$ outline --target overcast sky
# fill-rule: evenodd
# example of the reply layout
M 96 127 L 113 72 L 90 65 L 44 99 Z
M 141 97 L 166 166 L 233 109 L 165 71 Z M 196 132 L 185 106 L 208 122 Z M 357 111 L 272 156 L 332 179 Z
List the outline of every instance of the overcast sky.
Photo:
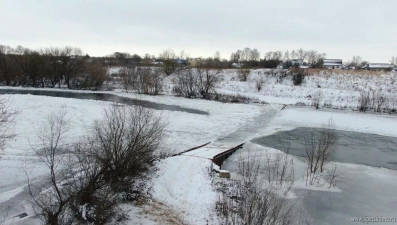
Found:
M 173 48 L 178 54 L 183 48 L 191 57 L 206 56 L 213 56 L 216 51 L 220 51 L 222 58 L 229 58 L 232 51 L 246 47 L 257 48 L 263 57 L 265 52 L 279 50 L 283 51 L 301 48 L 312 49 L 327 53 L 327 58 L 341 58 L 348 61 L 354 55 L 360 55 L 363 59 L 373 62 L 388 62 L 392 56 L 397 56 L 397 0 L 391 0 L 271 0 L 199 0 L 193 1 L 181 0 L 23 0 L 0 0 L 0 44 L 14 46 L 20 45 L 31 48 L 72 45 L 81 48 L 84 52 L 94 56 L 102 56 L 117 51 L 141 54 L 148 53 L 157 55 L 164 49 Z

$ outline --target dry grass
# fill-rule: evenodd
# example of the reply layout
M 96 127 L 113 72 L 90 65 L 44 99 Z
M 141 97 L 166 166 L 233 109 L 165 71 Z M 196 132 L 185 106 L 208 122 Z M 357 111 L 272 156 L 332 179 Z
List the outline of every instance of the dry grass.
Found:
M 153 201 L 152 201 L 143 209 L 142 213 L 145 214 L 153 216 L 156 218 L 156 222 L 161 222 L 161 224 L 170 225 L 186 225 L 186 224 L 181 217 L 178 212 L 175 211 L 170 207 L 161 202 Z
M 308 73 L 313 75 L 320 74 L 329 75 L 333 74 L 340 75 L 347 75 L 347 74 L 351 75 L 355 75 L 378 76 L 391 73 L 388 71 L 380 71 L 360 70 L 353 70 L 331 69 L 324 69 L 314 68 L 305 69 L 308 71 Z

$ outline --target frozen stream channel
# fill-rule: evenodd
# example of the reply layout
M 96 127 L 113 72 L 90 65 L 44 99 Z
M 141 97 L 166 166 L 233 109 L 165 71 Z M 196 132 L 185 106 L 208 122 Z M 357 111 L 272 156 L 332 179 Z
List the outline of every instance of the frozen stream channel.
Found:
M 335 153 L 334 161 L 336 162 L 338 169 L 338 173 L 342 176 L 341 181 L 336 185 L 343 191 L 337 192 L 311 190 L 299 188 L 294 188 L 293 192 L 298 197 L 290 201 L 296 201 L 297 207 L 306 213 L 311 224 L 322 224 L 326 225 L 343 224 L 361 224 L 351 221 L 353 217 L 377 216 L 390 217 L 397 217 L 397 138 L 371 134 L 338 130 L 338 149 Z M 290 143 L 291 148 L 289 153 L 300 158 L 305 153 L 304 144 L 305 137 L 318 128 L 311 128 L 301 127 L 288 131 L 281 131 L 268 136 L 256 138 L 251 142 L 264 146 L 284 151 Z M 236 171 L 236 160 L 239 154 L 235 154 L 227 160 L 223 166 L 224 169 Z M 296 174 L 301 174 L 301 171 L 296 171 Z M 395 224 L 393 223 L 378 223 L 381 224 Z M 298 175 L 297 180 L 303 178 Z
M 350 163 L 359 164 L 376 167 L 382 167 L 397 170 L 397 138 L 372 134 L 347 131 L 337 130 L 338 140 L 338 147 L 334 155 L 333 161 L 345 163 Z M 268 147 L 269 147 L 284 151 L 290 144 L 290 154 L 301 157 L 305 155 L 305 140 L 308 140 L 312 132 L 319 132 L 320 128 L 311 128 L 301 127 L 290 131 L 281 131 L 271 135 L 254 139 L 252 142 Z

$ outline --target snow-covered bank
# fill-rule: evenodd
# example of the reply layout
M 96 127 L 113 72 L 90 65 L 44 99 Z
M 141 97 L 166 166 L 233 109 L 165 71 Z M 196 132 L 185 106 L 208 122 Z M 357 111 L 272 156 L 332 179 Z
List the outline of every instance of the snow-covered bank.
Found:
M 158 166 L 159 168 L 156 179 L 153 179 L 153 194 L 154 198 L 160 201 L 165 202 L 177 212 L 181 214 L 187 224 L 206 224 L 212 215 L 212 210 L 216 201 L 217 195 L 212 186 L 211 181 L 210 172 L 212 167 L 212 163 L 209 159 L 182 155 L 180 156 L 172 157 L 162 161 Z
M 295 104 L 301 101 L 307 105 L 311 105 L 313 96 L 321 95 L 320 104 L 327 104 L 339 109 L 351 108 L 356 108 L 361 91 L 378 91 L 383 94 L 393 96 L 397 96 L 397 85 L 396 87 L 397 75 L 395 72 L 384 72 L 379 75 L 367 74 L 367 71 L 354 72 L 333 70 L 323 71 L 306 77 L 300 86 L 294 86 L 290 78 L 280 78 L 277 72 L 271 73 L 269 69 L 260 69 L 256 70 L 252 70 L 246 82 L 240 82 L 237 70 L 225 70 L 222 74 L 221 81 L 217 86 L 218 93 L 239 94 L 271 103 Z M 261 88 L 258 92 L 256 84 L 261 82 Z
M 388 115 L 368 114 L 357 112 L 324 109 L 316 110 L 314 108 L 290 106 L 279 112 L 282 107 L 278 105 L 240 104 L 221 103 L 212 101 L 174 97 L 168 92 L 160 96 L 149 96 L 119 91 L 107 92 L 108 93 L 155 102 L 181 106 L 206 111 L 210 115 L 199 115 L 186 112 L 164 111 L 155 110 L 156 115 L 162 116 L 167 122 L 164 150 L 179 152 L 214 140 L 213 145 L 239 144 L 250 140 L 255 137 L 271 134 L 280 130 L 286 130 L 298 127 L 320 127 L 330 119 L 333 119 L 337 129 L 379 134 L 397 137 L 396 129 L 397 117 Z M 113 103 L 91 100 L 84 100 L 28 95 L 5 95 L 20 113 L 16 117 L 15 131 L 18 135 L 15 141 L 10 142 L 0 163 L 1 171 L 8 171 L 7 176 L 0 178 L 0 198 L 7 200 L 12 204 L 19 205 L 13 198 L 18 192 L 10 191 L 10 187 L 20 189 L 22 180 L 14 179 L 24 177 L 23 168 L 28 164 L 32 171 L 37 171 L 36 176 L 42 175 L 40 166 L 34 163 L 30 145 L 34 141 L 35 133 L 50 112 L 60 105 L 68 108 L 72 123 L 69 140 L 76 141 L 88 132 L 94 120 L 101 118 L 102 108 Z M 211 156 L 199 151 L 194 153 L 168 158 L 156 164 L 159 170 L 150 182 L 152 199 L 171 211 L 166 211 L 187 224 L 206 224 L 213 215 L 213 205 L 217 198 L 210 176 Z M 296 180 L 291 198 L 298 199 L 304 195 L 303 207 L 311 206 L 328 207 L 330 213 L 337 212 L 338 215 L 348 216 L 353 215 L 360 216 L 358 206 L 365 203 L 365 195 L 370 195 L 371 189 L 385 189 L 384 195 L 378 191 L 371 199 L 371 207 L 380 209 L 376 213 L 388 215 L 392 211 L 385 209 L 397 198 L 392 190 L 396 188 L 394 180 L 396 175 L 394 171 L 343 163 L 330 163 L 330 165 L 336 164 L 349 183 L 338 185 L 333 190 L 326 187 L 307 187 L 302 179 L 305 165 L 299 158 L 295 157 Z M 126 204 L 123 208 L 132 211 L 128 212 L 132 218 L 131 223 L 164 224 L 159 217 L 134 217 L 142 212 L 142 208 L 130 207 Z M 293 104 L 298 99 L 287 97 L 278 97 L 270 96 L 275 102 Z M 331 197 L 337 199 L 347 205 L 346 214 L 339 214 L 342 210 Z M 324 215 L 319 211 L 315 211 L 318 214 L 309 215 L 318 222 Z M 263 152 L 263 147 L 249 143 L 246 147 L 254 147 Z M 273 153 L 281 153 L 280 150 L 264 148 Z M 373 179 L 380 184 L 366 185 Z M 275 111 L 274 115 L 266 117 L 265 113 Z M 369 207 L 361 212 L 370 214 Z M 332 207 L 327 205 L 327 201 L 334 203 Z M 27 164 L 24 158 L 32 159 Z M 321 199 L 312 199 L 311 195 Z M 248 93 L 255 97 L 256 93 Z M 326 193 L 324 196 L 317 192 Z M 349 198 L 352 203 L 346 202 Z M 314 211 L 313 207 L 308 209 Z
M 4 95 L 18 112 L 14 129 L 17 137 L 8 144 L 0 161 L 0 167 L 7 176 L 0 176 L 0 195 L 6 204 L 13 206 L 10 213 L 14 215 L 26 211 L 24 205 L 20 205 L 14 198 L 19 194 L 26 182 L 25 169 L 27 167 L 32 179 L 37 178 L 45 173 L 42 166 L 37 163 L 30 146 L 35 144 L 37 132 L 46 119 L 48 115 L 59 107 L 66 107 L 71 121 L 71 129 L 66 140 L 72 142 L 77 141 L 89 132 L 94 120 L 102 118 L 102 108 L 113 104 L 109 102 L 28 95 Z M 179 152 L 203 143 L 216 140 L 236 130 L 256 116 L 267 110 L 267 106 L 259 105 L 227 104 L 195 99 L 187 99 L 168 96 L 143 96 L 142 98 L 156 102 L 177 105 L 199 109 L 207 111 L 210 115 L 201 115 L 184 112 L 166 111 L 155 110 L 155 114 L 162 117 L 167 122 L 165 143 L 163 150 Z M 171 207 L 182 219 L 196 225 L 196 221 L 205 222 L 209 215 L 208 207 L 211 202 L 215 202 L 215 193 L 211 188 L 207 171 L 210 167 L 210 160 L 193 157 L 181 156 L 166 159 L 160 163 L 158 176 L 154 177 L 152 182 L 153 188 L 153 197 L 166 207 Z M 176 183 L 178 168 L 182 168 L 182 174 Z M 140 97 L 134 94 L 117 93 L 125 96 Z M 193 203 L 188 204 L 193 196 L 197 196 Z M 178 184 L 182 189 L 178 191 Z M 133 209 L 130 214 L 135 214 Z
M 281 111 L 269 125 L 274 126 L 273 130 L 284 129 L 292 129 L 298 127 L 321 127 L 331 119 L 337 128 L 341 130 L 369 133 L 397 137 L 397 117 L 393 115 L 379 114 L 367 114 L 359 112 L 340 111 L 340 110 L 323 109 L 315 110 L 314 108 L 290 106 Z
M 397 171 L 393 170 L 349 163 L 330 162 L 327 166 L 329 169 L 336 165 L 338 176 L 336 186 L 329 189 L 327 184 L 321 187 L 313 186 L 307 186 L 304 179 L 306 167 L 304 160 L 302 158 L 289 155 L 294 161 L 295 182 L 292 188 L 292 192 L 288 195 L 300 210 L 305 213 L 310 224 L 354 224 L 351 219 L 353 217 L 361 217 L 373 215 L 377 215 L 387 217 L 395 217 L 395 204 L 397 197 L 396 191 L 397 185 Z M 337 129 L 369 133 L 397 137 L 397 117 L 393 116 L 374 114 L 365 114 L 357 112 L 324 109 L 318 110 L 306 107 L 294 107 L 290 106 L 279 113 L 270 123 L 266 130 L 257 136 L 269 135 L 281 130 L 289 130 L 298 127 L 320 127 L 332 117 Z M 248 143 L 240 153 L 243 157 L 247 154 L 257 157 L 263 157 L 257 154 L 284 154 L 282 151 L 254 144 Z M 225 164 L 225 168 L 233 171 L 233 167 L 235 167 L 240 156 L 237 151 L 237 154 L 231 156 Z M 387 152 L 395 157 L 396 152 Z M 243 151 L 249 149 L 251 152 Z M 359 157 L 365 157 L 365 155 L 360 155 Z M 378 154 L 382 154 L 381 150 Z

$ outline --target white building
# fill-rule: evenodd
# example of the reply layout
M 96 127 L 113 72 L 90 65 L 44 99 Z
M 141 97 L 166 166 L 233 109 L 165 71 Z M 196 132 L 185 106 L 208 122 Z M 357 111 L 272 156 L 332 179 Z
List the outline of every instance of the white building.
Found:
M 324 59 L 323 62 L 323 67 L 329 69 L 341 69 L 343 65 L 343 63 L 342 59 Z
M 292 67 L 296 67 L 303 66 L 303 60 L 301 59 L 292 59 L 290 62 Z
M 374 70 L 385 70 L 392 69 L 395 67 L 391 64 L 385 63 L 370 63 L 366 64 L 363 68 L 363 69 Z

